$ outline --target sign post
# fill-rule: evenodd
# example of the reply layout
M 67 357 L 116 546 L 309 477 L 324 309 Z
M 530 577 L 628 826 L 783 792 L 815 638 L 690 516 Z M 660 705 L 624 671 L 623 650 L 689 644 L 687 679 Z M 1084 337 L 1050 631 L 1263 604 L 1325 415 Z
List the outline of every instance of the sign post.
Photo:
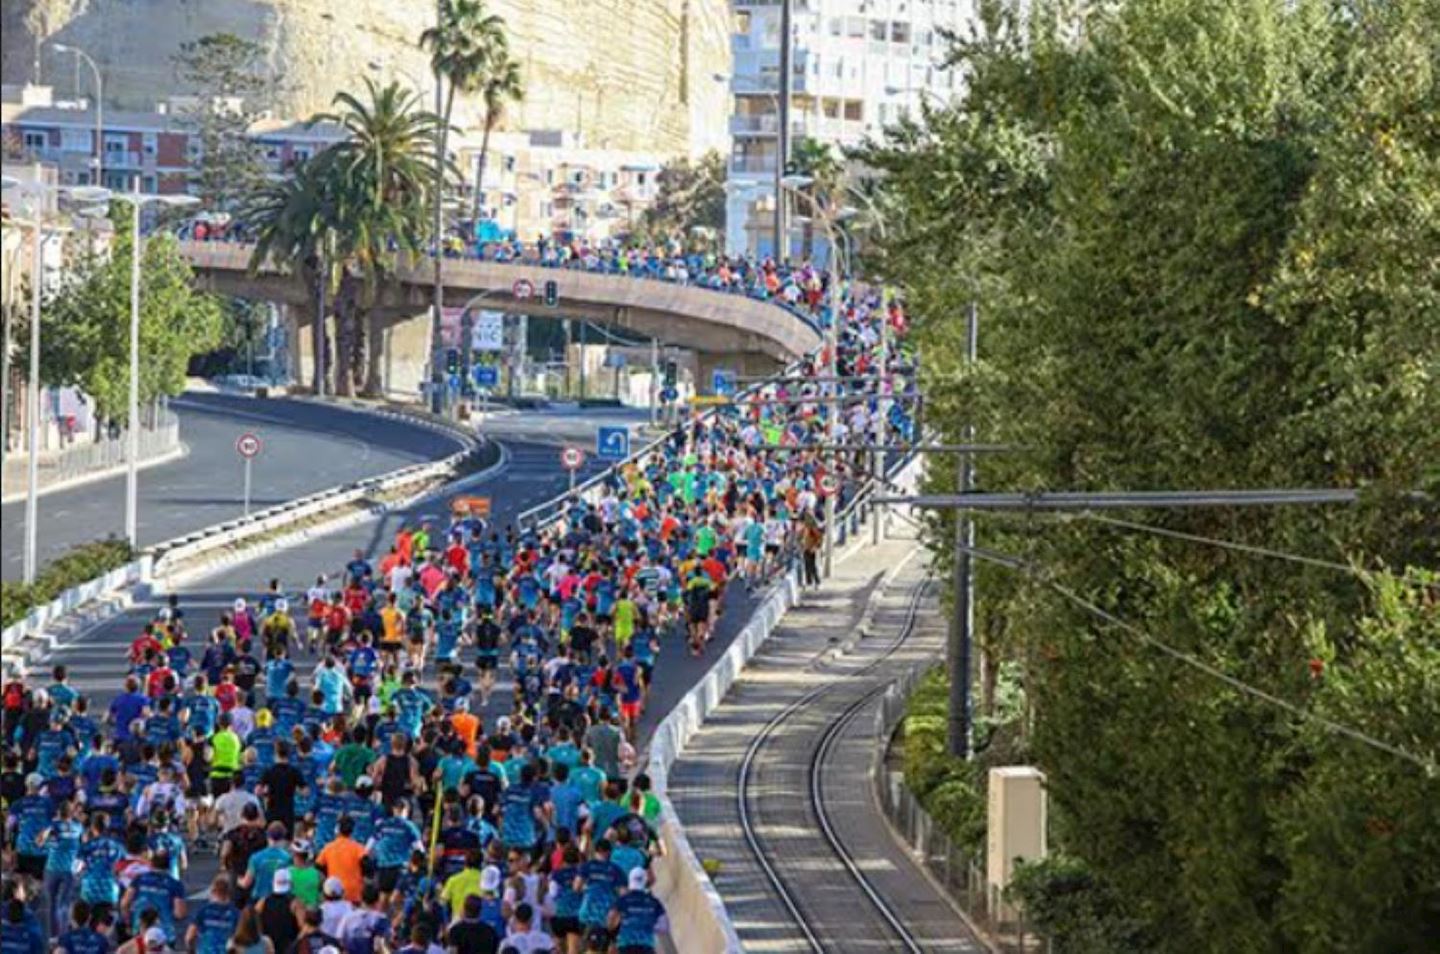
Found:
M 578 471 L 583 465 L 585 458 L 585 453 L 581 448 L 574 446 L 568 446 L 561 452 L 561 463 L 569 472 L 569 491 L 573 492 L 576 485 L 576 476 Z
M 247 432 L 237 438 L 235 446 L 237 452 L 243 461 L 243 515 L 249 517 L 250 511 L 252 476 L 252 461 L 260 452 L 263 446 L 259 437 L 253 433 Z

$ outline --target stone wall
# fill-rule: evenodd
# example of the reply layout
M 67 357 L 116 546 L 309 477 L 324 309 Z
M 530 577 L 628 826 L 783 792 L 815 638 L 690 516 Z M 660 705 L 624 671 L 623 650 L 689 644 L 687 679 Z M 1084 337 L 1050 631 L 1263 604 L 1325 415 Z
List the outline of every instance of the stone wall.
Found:
M 34 36 L 29 27 L 38 23 L 49 38 L 82 47 L 98 60 L 106 77 L 108 102 L 131 108 L 150 108 L 160 97 L 177 91 L 170 58 L 183 41 L 223 30 L 261 42 L 267 52 L 275 114 L 304 118 L 326 107 L 336 90 L 360 86 L 374 62 L 398 81 L 429 83 L 427 62 L 414 41 L 435 16 L 433 0 L 5 0 L 1 16 L 0 65 L 5 83 L 33 80 Z M 491 0 L 491 9 L 505 17 L 531 93 L 508 119 L 507 127 L 576 130 L 588 146 L 693 154 L 725 146 L 728 103 L 725 86 L 713 76 L 729 73 L 729 0 Z M 41 56 L 42 79 L 68 98 L 74 84 L 73 58 L 46 51 Z M 463 126 L 479 114 L 467 104 L 456 118 Z

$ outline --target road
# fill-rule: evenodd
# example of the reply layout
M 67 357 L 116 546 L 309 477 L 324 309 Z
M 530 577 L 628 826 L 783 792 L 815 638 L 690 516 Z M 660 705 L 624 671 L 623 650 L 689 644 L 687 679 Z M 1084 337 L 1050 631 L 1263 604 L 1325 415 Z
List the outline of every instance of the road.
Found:
M 181 438 L 190 450 L 183 458 L 139 472 L 139 536 L 143 547 L 235 517 L 243 508 L 243 475 L 233 444 L 240 434 L 251 430 L 262 438 L 265 448 L 253 465 L 252 506 L 259 509 L 333 486 L 453 453 L 459 443 L 441 432 L 382 417 L 345 411 L 301 401 L 192 393 L 170 402 L 181 421 Z M 38 554 L 41 567 L 77 544 L 124 533 L 125 476 L 120 474 L 89 484 L 44 495 L 39 500 L 40 528 Z M 1 537 L 0 579 L 18 579 L 22 575 L 25 508 L 23 499 L 3 505 Z
M 228 608 L 238 594 L 255 599 L 269 578 L 279 578 L 290 592 L 307 587 L 318 573 L 338 574 L 356 548 L 376 556 L 386 550 L 399 523 L 431 516 L 443 524 L 445 493 L 407 508 L 251 562 L 228 566 L 212 576 L 179 588 L 193 640 L 203 639 L 223 608 Z M 466 493 L 492 496 L 495 521 L 502 525 L 518 513 L 564 491 L 569 476 L 559 467 L 557 444 L 566 441 L 564 421 L 577 428 L 590 412 L 527 415 L 535 438 L 503 440 L 507 463 L 464 488 Z M 103 712 L 123 681 L 126 647 L 153 613 L 156 604 L 145 604 L 77 636 L 33 668 L 40 680 L 40 666 L 65 662 L 72 674 L 72 683 L 91 698 L 94 711 Z M 756 599 L 732 586 L 715 641 L 703 659 L 690 657 L 677 637 L 662 647 L 649 705 L 640 728 L 645 737 L 700 678 L 742 627 Z M 191 892 L 200 892 L 216 870 L 213 857 L 194 858 L 186 882 Z M 509 673 L 502 668 L 500 690 L 493 699 L 489 719 L 499 714 Z M 598 473 L 603 466 L 592 457 L 587 462 L 582 478 Z M 527 426 L 514 419 L 510 431 Z
M 837 565 L 835 575 L 788 615 L 690 742 L 670 773 L 667 790 L 698 858 L 719 864 L 714 880 L 747 951 L 798 954 L 802 952 L 934 952 L 978 954 L 983 950 L 952 906 L 890 834 L 870 791 L 877 698 L 872 694 L 905 669 L 938 657 L 944 628 L 912 542 L 891 540 Z M 857 641 L 836 656 L 830 652 L 849 638 Z M 867 628 L 860 622 L 873 602 L 873 615 Z

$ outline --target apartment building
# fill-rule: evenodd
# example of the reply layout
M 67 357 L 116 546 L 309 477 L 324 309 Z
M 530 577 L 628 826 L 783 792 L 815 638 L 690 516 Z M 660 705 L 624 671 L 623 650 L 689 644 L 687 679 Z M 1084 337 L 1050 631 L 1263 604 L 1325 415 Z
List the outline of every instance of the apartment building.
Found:
M 974 0 L 788 0 L 792 10 L 790 126 L 791 144 L 805 136 L 843 149 L 877 135 L 928 96 L 942 103 L 957 95 L 962 81 L 955 71 L 941 68 L 945 50 L 941 30 L 962 30 L 973 17 Z M 782 0 L 733 0 L 734 30 L 732 37 L 733 76 L 729 78 L 733 97 L 726 246 L 731 253 L 774 254 L 774 185 L 778 146 Z M 792 227 L 787 243 L 790 256 L 800 253 L 800 232 Z

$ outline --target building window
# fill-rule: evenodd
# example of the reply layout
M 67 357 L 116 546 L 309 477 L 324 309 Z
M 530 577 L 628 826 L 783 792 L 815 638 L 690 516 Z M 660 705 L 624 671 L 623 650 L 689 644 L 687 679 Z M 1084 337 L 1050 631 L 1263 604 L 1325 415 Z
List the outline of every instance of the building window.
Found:
M 156 133 L 143 133 L 142 140 L 142 150 L 144 155 L 148 157 L 153 157 L 157 155 L 158 151 L 158 137 Z
M 848 121 L 863 121 L 863 102 L 858 100 L 847 100 L 845 103 L 844 114 L 844 118 Z
M 154 194 L 157 190 L 157 181 L 155 176 L 151 175 L 144 175 L 142 179 L 141 191 L 145 193 Z
M 23 147 L 28 150 L 42 150 L 48 147 L 48 136 L 46 132 L 41 131 L 25 130 L 22 135 Z
M 296 163 L 307 161 L 312 158 L 313 152 L 312 148 L 308 146 L 296 146 L 292 148 L 292 160 Z
M 87 130 L 69 129 L 61 129 L 61 150 L 67 152 L 73 152 L 92 153 L 94 149 L 94 142 L 91 132 Z
M 870 39 L 878 41 L 882 41 L 886 40 L 888 31 L 886 21 L 875 20 L 870 22 Z
M 891 24 L 891 39 L 893 43 L 908 44 L 911 39 L 911 24 L 901 21 L 893 21 Z

